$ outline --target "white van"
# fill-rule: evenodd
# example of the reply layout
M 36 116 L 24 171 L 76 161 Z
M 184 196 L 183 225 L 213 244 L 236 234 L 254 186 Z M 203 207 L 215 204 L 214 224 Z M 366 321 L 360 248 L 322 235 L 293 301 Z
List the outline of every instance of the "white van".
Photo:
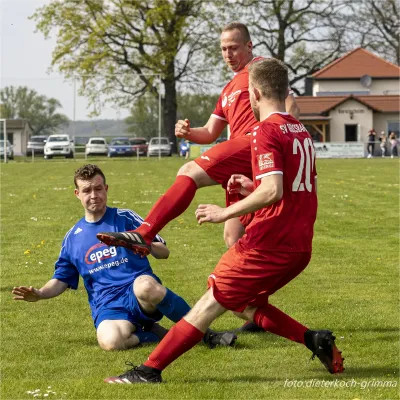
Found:
M 73 142 L 68 135 L 64 134 L 56 134 L 54 135 L 50 135 L 47 139 L 44 148 L 44 158 L 49 159 L 53 158 L 53 156 L 63 156 L 66 158 L 74 158 L 74 146 Z

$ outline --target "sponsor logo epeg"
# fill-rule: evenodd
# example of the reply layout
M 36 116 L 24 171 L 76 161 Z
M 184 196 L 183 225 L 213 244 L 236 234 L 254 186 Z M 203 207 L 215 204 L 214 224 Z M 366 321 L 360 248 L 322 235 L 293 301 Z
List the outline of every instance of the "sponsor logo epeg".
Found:
M 93 246 L 86 252 L 85 259 L 86 264 L 91 265 L 95 263 L 101 263 L 103 260 L 114 257 L 117 255 L 117 250 L 115 246 L 108 247 L 103 243 L 97 243 L 97 244 Z

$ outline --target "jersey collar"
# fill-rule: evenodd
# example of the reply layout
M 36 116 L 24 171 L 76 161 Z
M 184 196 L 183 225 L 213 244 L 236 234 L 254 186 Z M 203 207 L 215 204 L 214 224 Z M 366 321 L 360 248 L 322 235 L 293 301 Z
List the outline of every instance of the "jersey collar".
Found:
M 287 115 L 291 115 L 287 112 L 280 112 L 276 111 L 278 112 L 272 112 L 264 119 L 268 119 L 271 115 L 276 114 Z

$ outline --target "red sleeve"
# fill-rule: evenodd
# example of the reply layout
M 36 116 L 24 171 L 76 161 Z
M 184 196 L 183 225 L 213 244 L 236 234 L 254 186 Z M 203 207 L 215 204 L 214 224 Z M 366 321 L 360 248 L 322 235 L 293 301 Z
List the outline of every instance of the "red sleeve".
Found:
M 219 98 L 216 105 L 214 110 L 212 114 L 213 115 L 220 119 L 227 121 L 227 119 L 225 115 L 223 110 L 222 103 L 223 101 L 226 101 L 226 96 L 222 93 Z M 225 97 L 225 100 L 224 99 Z
M 252 136 L 251 143 L 253 158 L 253 172 L 255 179 L 261 179 L 266 176 L 273 174 L 283 174 L 283 154 L 282 145 L 279 139 L 281 134 L 276 128 L 274 124 L 264 123 L 259 125 L 257 130 L 257 126 L 251 134 Z

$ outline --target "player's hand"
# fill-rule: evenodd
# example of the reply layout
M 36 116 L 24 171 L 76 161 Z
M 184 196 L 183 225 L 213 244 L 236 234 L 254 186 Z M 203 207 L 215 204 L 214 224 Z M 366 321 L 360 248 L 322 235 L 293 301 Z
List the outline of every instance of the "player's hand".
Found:
M 179 138 L 188 138 L 186 137 L 190 136 L 190 121 L 187 119 L 183 120 L 178 120 L 178 121 L 175 126 L 175 136 Z
M 224 222 L 229 218 L 226 218 L 225 213 L 226 208 L 222 208 L 216 205 L 208 204 L 200 204 L 195 212 L 196 217 L 200 225 L 205 222 L 214 223 L 219 223 Z
M 41 299 L 41 291 L 31 286 L 30 287 L 20 286 L 18 287 L 13 287 L 12 294 L 16 295 L 12 298 L 15 300 L 23 300 L 29 302 L 35 302 Z
M 232 175 L 228 182 L 227 186 L 227 190 L 229 194 L 233 194 L 238 193 L 244 196 L 247 196 L 254 191 L 254 185 L 252 180 L 247 177 L 243 175 L 237 174 L 233 174 L 235 175 Z

